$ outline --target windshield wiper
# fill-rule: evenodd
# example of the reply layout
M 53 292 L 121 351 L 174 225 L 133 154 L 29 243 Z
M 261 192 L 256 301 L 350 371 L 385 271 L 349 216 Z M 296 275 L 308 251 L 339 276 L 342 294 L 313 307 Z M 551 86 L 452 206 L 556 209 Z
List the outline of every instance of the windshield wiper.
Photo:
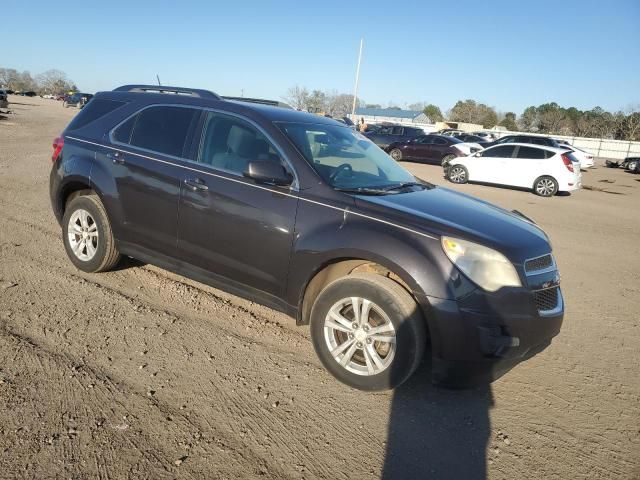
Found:
M 414 186 L 418 186 L 424 188 L 428 188 L 425 184 L 418 182 L 404 182 L 396 184 L 395 184 L 384 187 L 381 189 L 387 192 L 401 189 Z
M 348 188 L 334 187 L 335 190 L 347 193 L 353 193 L 363 195 L 386 195 L 390 193 L 389 190 L 370 187 L 358 187 Z

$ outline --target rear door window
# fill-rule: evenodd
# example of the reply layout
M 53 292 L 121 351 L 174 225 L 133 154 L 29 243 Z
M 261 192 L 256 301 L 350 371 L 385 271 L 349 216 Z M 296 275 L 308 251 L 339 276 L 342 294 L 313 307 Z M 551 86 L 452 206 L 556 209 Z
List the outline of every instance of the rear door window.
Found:
M 194 108 L 171 106 L 158 106 L 145 109 L 138 114 L 131 136 L 130 145 L 171 156 L 180 157 L 184 156 L 185 143 L 190 129 L 194 128 L 199 116 L 200 111 Z
M 503 158 L 512 158 L 515 148 L 515 146 L 506 145 L 502 145 L 492 148 L 488 149 L 482 152 L 482 157 Z
M 517 158 L 530 159 L 542 159 L 546 158 L 545 153 L 547 151 L 539 148 L 527 147 L 520 146 L 517 153 Z

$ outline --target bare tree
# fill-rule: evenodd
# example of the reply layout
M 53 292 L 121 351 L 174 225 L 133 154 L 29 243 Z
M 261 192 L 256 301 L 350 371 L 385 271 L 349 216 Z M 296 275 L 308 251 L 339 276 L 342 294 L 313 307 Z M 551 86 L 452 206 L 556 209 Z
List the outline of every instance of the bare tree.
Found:
M 37 75 L 36 80 L 39 90 L 43 93 L 61 93 L 70 90 L 73 83 L 67 76 L 65 72 L 56 69 L 52 69 Z
M 282 97 L 284 101 L 291 105 L 294 108 L 298 110 L 307 110 L 309 98 L 309 93 L 306 87 L 302 87 L 295 85 L 287 90 L 287 93 Z
M 327 113 L 334 117 L 341 117 L 345 116 L 351 112 L 353 104 L 353 94 L 335 94 L 335 93 L 328 96 L 327 101 Z
M 627 109 L 627 114 L 624 121 L 623 130 L 624 138 L 627 140 L 637 140 L 640 136 L 640 105 L 636 105 Z

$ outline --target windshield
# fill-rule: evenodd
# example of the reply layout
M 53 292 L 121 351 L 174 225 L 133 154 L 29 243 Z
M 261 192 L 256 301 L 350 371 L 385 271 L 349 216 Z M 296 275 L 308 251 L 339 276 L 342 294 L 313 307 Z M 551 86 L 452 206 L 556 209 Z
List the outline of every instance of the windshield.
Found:
M 373 189 L 419 181 L 366 137 L 348 127 L 320 124 L 296 123 L 282 123 L 278 125 L 323 179 L 331 186 L 338 189 Z

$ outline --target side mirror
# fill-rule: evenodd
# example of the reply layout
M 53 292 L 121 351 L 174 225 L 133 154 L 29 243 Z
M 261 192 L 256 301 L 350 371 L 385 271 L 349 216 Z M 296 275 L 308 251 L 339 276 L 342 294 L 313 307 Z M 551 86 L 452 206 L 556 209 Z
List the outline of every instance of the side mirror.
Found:
M 249 163 L 246 170 L 243 175 L 248 178 L 252 179 L 258 183 L 270 184 L 280 186 L 287 186 L 291 185 L 293 181 L 293 177 L 287 172 L 283 166 L 278 163 L 271 161 L 254 161 Z

